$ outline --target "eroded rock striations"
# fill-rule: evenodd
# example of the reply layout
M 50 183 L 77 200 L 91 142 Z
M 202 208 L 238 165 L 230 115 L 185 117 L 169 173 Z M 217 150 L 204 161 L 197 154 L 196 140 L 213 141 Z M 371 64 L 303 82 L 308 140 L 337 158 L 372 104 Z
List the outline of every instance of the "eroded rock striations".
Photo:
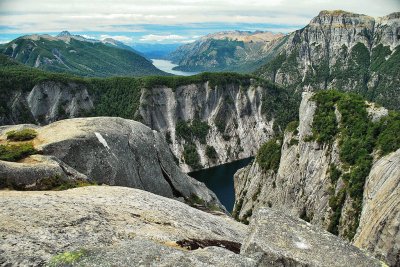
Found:
M 170 144 L 171 150 L 178 159 L 183 170 L 188 171 L 205 167 L 209 167 L 256 155 L 260 145 L 271 137 L 274 133 L 274 118 L 267 118 L 267 114 L 263 109 L 263 105 L 269 105 L 267 98 L 272 98 L 265 87 L 253 85 L 242 86 L 236 83 L 214 87 L 207 82 L 202 84 L 193 84 L 179 87 L 174 90 L 167 87 L 153 88 L 142 94 L 139 112 L 145 124 L 165 135 Z M 198 155 L 194 165 L 190 163 L 185 155 L 185 151 L 190 146 L 194 147 L 194 153 Z M 196 127 L 204 129 L 196 137 Z M 214 154 L 207 153 L 207 149 L 214 149 Z M 194 124 L 192 128 L 187 127 Z
M 135 121 L 109 117 L 98 117 L 94 118 L 87 118 L 63 120 L 41 127 L 29 125 L 4 126 L 0 128 L 0 137 L 4 142 L 7 132 L 24 128 L 35 128 L 37 135 L 32 141 L 34 147 L 39 155 L 32 155 L 18 162 L 0 161 L 0 176 L 3 185 L 9 185 L 13 188 L 22 189 L 46 189 L 59 180 L 67 181 L 72 180 L 93 181 L 100 184 L 123 186 L 137 188 L 167 197 L 174 198 L 183 198 L 188 201 L 192 199 L 204 201 L 206 205 L 215 205 L 223 209 L 216 196 L 201 183 L 181 172 L 175 162 L 168 146 L 162 136 L 141 123 Z
M 30 192 L 0 191 L 0 219 L 2 223 L 0 227 L 0 264 L 7 266 L 49 265 L 54 266 L 189 266 L 341 266 L 381 266 L 380 262 L 334 236 L 307 223 L 272 210 L 261 210 L 249 228 L 225 215 L 218 216 L 195 209 L 180 202 L 137 189 L 103 186 L 91 186 L 56 192 Z M 191 250 L 179 246 L 182 240 L 199 240 L 213 245 Z M 230 243 L 243 244 L 240 251 L 217 245 Z
M 317 106 L 312 93 L 303 93 L 303 97 L 300 107 L 299 124 L 297 129 L 287 130 L 282 141 L 279 167 L 276 171 L 263 169 L 257 161 L 237 172 L 234 179 L 236 200 L 234 214 L 237 218 L 246 222 L 250 220 L 255 212 L 265 205 L 301 218 L 345 238 L 351 239 L 355 245 L 371 252 L 375 255 L 395 266 L 399 263 L 398 258 L 399 253 L 400 223 L 399 211 L 400 175 L 399 163 L 400 157 L 400 149 L 381 157 L 375 152 L 371 167 L 365 178 L 365 186 L 360 188 L 363 197 L 355 196 L 355 188 L 348 185 L 353 182 L 352 171 L 360 167 L 349 167 L 342 163 L 340 151 L 340 138 L 336 137 L 330 144 L 317 142 L 313 138 L 313 122 Z M 376 121 L 388 115 L 384 108 L 373 108 L 371 103 L 367 108 L 371 119 Z M 334 115 L 341 124 L 341 115 L 337 108 Z
M 286 123 L 295 117 L 298 101 L 292 94 L 265 81 L 237 74 L 202 74 L 191 78 L 179 77 L 153 78 L 155 79 L 116 78 L 107 80 L 77 81 L 70 79 L 61 82 L 50 76 L 48 81 L 33 83 L 33 87 L 6 91 L 4 102 L 0 101 L 0 112 L 2 104 L 5 112 L 0 114 L 0 124 L 11 124 L 32 123 L 45 125 L 61 119 L 90 116 L 115 116 L 135 119 L 164 135 L 182 170 L 188 171 L 225 163 L 255 155 L 260 145 L 267 140 Z

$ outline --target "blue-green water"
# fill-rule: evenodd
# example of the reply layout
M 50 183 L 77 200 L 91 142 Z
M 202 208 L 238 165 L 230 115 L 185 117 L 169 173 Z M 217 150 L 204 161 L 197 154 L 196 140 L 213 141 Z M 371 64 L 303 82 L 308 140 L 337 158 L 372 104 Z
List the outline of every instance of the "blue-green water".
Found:
M 253 158 L 249 158 L 240 160 L 222 165 L 190 173 L 188 174 L 192 177 L 200 181 L 205 183 L 207 187 L 215 193 L 220 201 L 226 208 L 230 213 L 233 209 L 235 199 L 233 177 L 237 170 L 246 166 L 251 162 Z

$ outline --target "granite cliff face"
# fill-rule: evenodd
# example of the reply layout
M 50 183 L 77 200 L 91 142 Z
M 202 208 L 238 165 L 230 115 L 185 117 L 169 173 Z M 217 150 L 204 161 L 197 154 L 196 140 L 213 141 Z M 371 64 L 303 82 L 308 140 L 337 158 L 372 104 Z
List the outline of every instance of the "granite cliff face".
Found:
M 213 87 L 207 82 L 202 84 L 195 84 L 179 87 L 175 90 L 166 87 L 154 88 L 146 91 L 142 94 L 139 112 L 145 124 L 165 135 L 169 141 L 171 150 L 178 159 L 183 170 L 188 171 L 204 167 L 209 167 L 244 158 L 254 156 L 261 144 L 270 138 L 274 132 L 273 126 L 274 122 L 272 117 L 268 119 L 261 106 L 269 104 L 264 103 L 269 96 L 266 88 L 255 85 L 242 86 L 234 83 L 219 87 Z M 203 136 L 186 138 L 181 129 L 182 124 L 196 123 L 200 121 L 205 129 Z M 191 143 L 198 155 L 197 167 L 189 164 L 185 155 L 185 151 Z M 212 149 L 215 154 L 209 154 L 206 149 Z M 196 131 L 192 127 L 190 131 Z
M 73 82 L 65 83 L 50 81 L 39 83 L 29 91 L 16 90 L 11 93 L 9 105 L 10 112 L 0 118 L 0 122 L 3 124 L 16 124 L 28 121 L 47 124 L 61 119 L 79 117 L 93 109 L 94 107 L 92 99 L 89 95 L 87 88 L 85 85 Z
M 336 89 L 361 93 L 369 99 L 391 108 L 399 109 L 399 81 L 400 73 L 398 67 L 400 52 L 400 13 L 396 12 L 381 18 L 374 18 L 369 16 L 340 11 L 323 11 L 313 19 L 307 26 L 288 35 L 285 42 L 281 45 L 271 47 L 266 53 L 279 54 L 258 70 L 258 74 L 279 84 L 295 88 L 301 91 L 307 90 Z
M 195 209 L 180 202 L 137 189 L 105 186 L 91 186 L 58 192 L 30 192 L 0 191 L 0 219 L 2 223 L 0 227 L 0 264 L 7 266 L 116 266 L 277 266 L 292 266 L 296 267 L 311 266 L 357 266 L 382 266 L 380 262 L 353 246 L 328 233 L 302 221 L 269 209 L 261 209 L 249 227 L 235 221 L 226 215 L 218 216 Z
M 341 168 L 344 173 L 352 172 L 341 161 L 340 142 L 338 137 L 329 145 L 310 140 L 313 133 L 312 127 L 317 105 L 312 99 L 312 93 L 303 93 L 303 98 L 300 106 L 299 123 L 297 129 L 286 131 L 282 141 L 279 167 L 276 171 L 263 169 L 257 162 L 238 171 L 234 177 L 236 200 L 234 211 L 234 216 L 243 221 L 251 221 L 252 215 L 255 211 L 264 206 L 268 206 L 301 218 L 343 237 L 352 239 L 354 244 L 373 253 L 377 256 L 395 266 L 399 263 L 399 240 L 400 236 L 399 227 L 400 223 L 399 210 L 400 171 L 399 167 L 400 149 L 380 158 L 376 152 L 372 162 L 372 166 L 366 179 L 361 203 L 349 193 L 349 179 L 344 175 L 333 178 L 338 172 L 336 168 Z M 388 115 L 385 108 L 378 108 L 371 104 L 367 109 L 371 120 L 378 121 Z M 336 119 L 340 122 L 342 114 L 336 109 Z
M 4 126 L 0 128 L 0 136 L 2 144 L 6 142 L 6 133 L 24 128 L 34 128 L 38 134 L 31 142 L 37 151 L 34 155 L 28 156 L 17 162 L 0 161 L 0 171 L 1 185 L 22 190 L 44 190 L 63 185 L 65 182 L 78 180 L 95 182 L 101 184 L 131 187 L 140 189 L 171 198 L 178 198 L 189 203 L 197 201 L 209 206 L 224 210 L 215 195 L 201 183 L 181 172 L 174 160 L 169 148 L 164 139 L 159 133 L 138 122 L 119 118 L 103 117 L 89 118 L 63 120 L 41 127 L 29 125 Z M 11 143 L 18 145 L 18 141 Z
M 11 124 L 32 123 L 45 125 L 61 119 L 90 116 L 122 116 L 140 121 L 151 128 L 163 134 L 183 170 L 188 171 L 225 163 L 255 155 L 260 145 L 266 141 L 288 121 L 295 117 L 297 101 L 293 95 L 264 81 L 238 75 L 224 82 L 214 80 L 223 80 L 224 74 L 215 74 L 214 78 L 208 78 L 205 73 L 203 78 L 194 78 L 195 81 L 185 81 L 185 77 L 173 78 L 182 84 L 178 86 L 169 85 L 167 81 L 146 86 L 145 81 L 133 78 L 116 78 L 112 80 L 87 82 L 71 81 L 58 82 L 54 80 L 40 82 L 29 88 L 7 91 L 4 102 L 6 112 L 0 115 L 0 124 Z

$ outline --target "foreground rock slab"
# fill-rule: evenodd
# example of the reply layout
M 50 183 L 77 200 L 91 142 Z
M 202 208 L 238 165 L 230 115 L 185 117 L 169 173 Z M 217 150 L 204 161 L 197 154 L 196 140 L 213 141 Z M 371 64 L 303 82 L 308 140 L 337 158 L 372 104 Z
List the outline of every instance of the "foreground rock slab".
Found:
M 0 191 L 0 265 L 23 266 L 31 265 L 35 266 L 51 262 L 53 256 L 60 253 L 84 250 L 90 251 L 94 261 L 103 255 L 103 250 L 110 254 L 110 259 L 103 265 L 114 264 L 111 260 L 118 258 L 121 264 L 130 262 L 130 266 L 136 266 L 149 254 L 147 261 L 142 262 L 146 266 L 152 262 L 157 263 L 157 258 L 162 256 L 170 259 L 175 262 L 189 253 L 178 246 L 175 242 L 184 239 L 198 239 L 225 240 L 235 242 L 241 242 L 247 234 L 246 226 L 237 222 L 225 215 L 217 216 L 195 209 L 181 202 L 166 198 L 144 191 L 130 188 L 103 186 L 91 186 L 63 191 L 24 192 L 14 191 Z M 221 257 L 226 257 L 228 262 L 242 261 L 238 255 L 228 250 L 221 248 L 217 248 L 194 253 L 193 260 L 198 257 L 206 256 L 213 259 L 206 261 L 211 265 Z M 138 253 L 143 250 L 147 251 L 139 258 Z M 136 248 L 136 254 L 129 254 L 134 248 Z
M 105 186 L 90 186 L 62 191 L 0 191 L 0 266 L 203 266 L 356 266 L 380 266 L 379 261 L 367 256 L 360 250 L 346 243 L 339 238 L 302 221 L 269 209 L 262 209 L 254 218 L 249 226 L 237 222 L 225 215 L 218 216 L 198 210 L 178 201 L 137 189 Z
M 368 256 L 356 247 L 325 231 L 300 219 L 293 217 L 271 209 L 260 209 L 254 217 L 250 227 L 250 234 L 243 243 L 241 253 L 244 255 L 253 254 L 258 252 L 263 253 L 259 264 L 262 266 L 300 266 L 317 266 L 321 267 L 342 266 L 362 267 L 367 266 L 383 266 L 378 260 Z

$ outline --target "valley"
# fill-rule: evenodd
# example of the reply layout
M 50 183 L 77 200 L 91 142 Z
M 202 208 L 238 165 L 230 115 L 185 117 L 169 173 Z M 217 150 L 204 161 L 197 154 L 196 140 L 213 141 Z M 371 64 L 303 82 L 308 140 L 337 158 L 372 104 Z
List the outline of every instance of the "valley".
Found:
M 175 266 L 388 266 L 398 267 L 400 263 L 400 60 L 400 12 L 393 12 L 380 18 L 339 10 L 322 10 L 303 27 L 287 33 L 253 30 L 228 30 L 197 36 L 193 30 L 188 38 L 177 34 L 146 34 L 135 44 L 125 44 L 118 39 L 132 40 L 126 36 L 106 35 L 98 39 L 64 31 L 57 35 L 35 34 L 23 35 L 0 46 L 0 184 L 1 218 L 0 265 L 107 266 L 111 258 L 116 265 Z M 148 38 L 155 43 L 142 43 Z

